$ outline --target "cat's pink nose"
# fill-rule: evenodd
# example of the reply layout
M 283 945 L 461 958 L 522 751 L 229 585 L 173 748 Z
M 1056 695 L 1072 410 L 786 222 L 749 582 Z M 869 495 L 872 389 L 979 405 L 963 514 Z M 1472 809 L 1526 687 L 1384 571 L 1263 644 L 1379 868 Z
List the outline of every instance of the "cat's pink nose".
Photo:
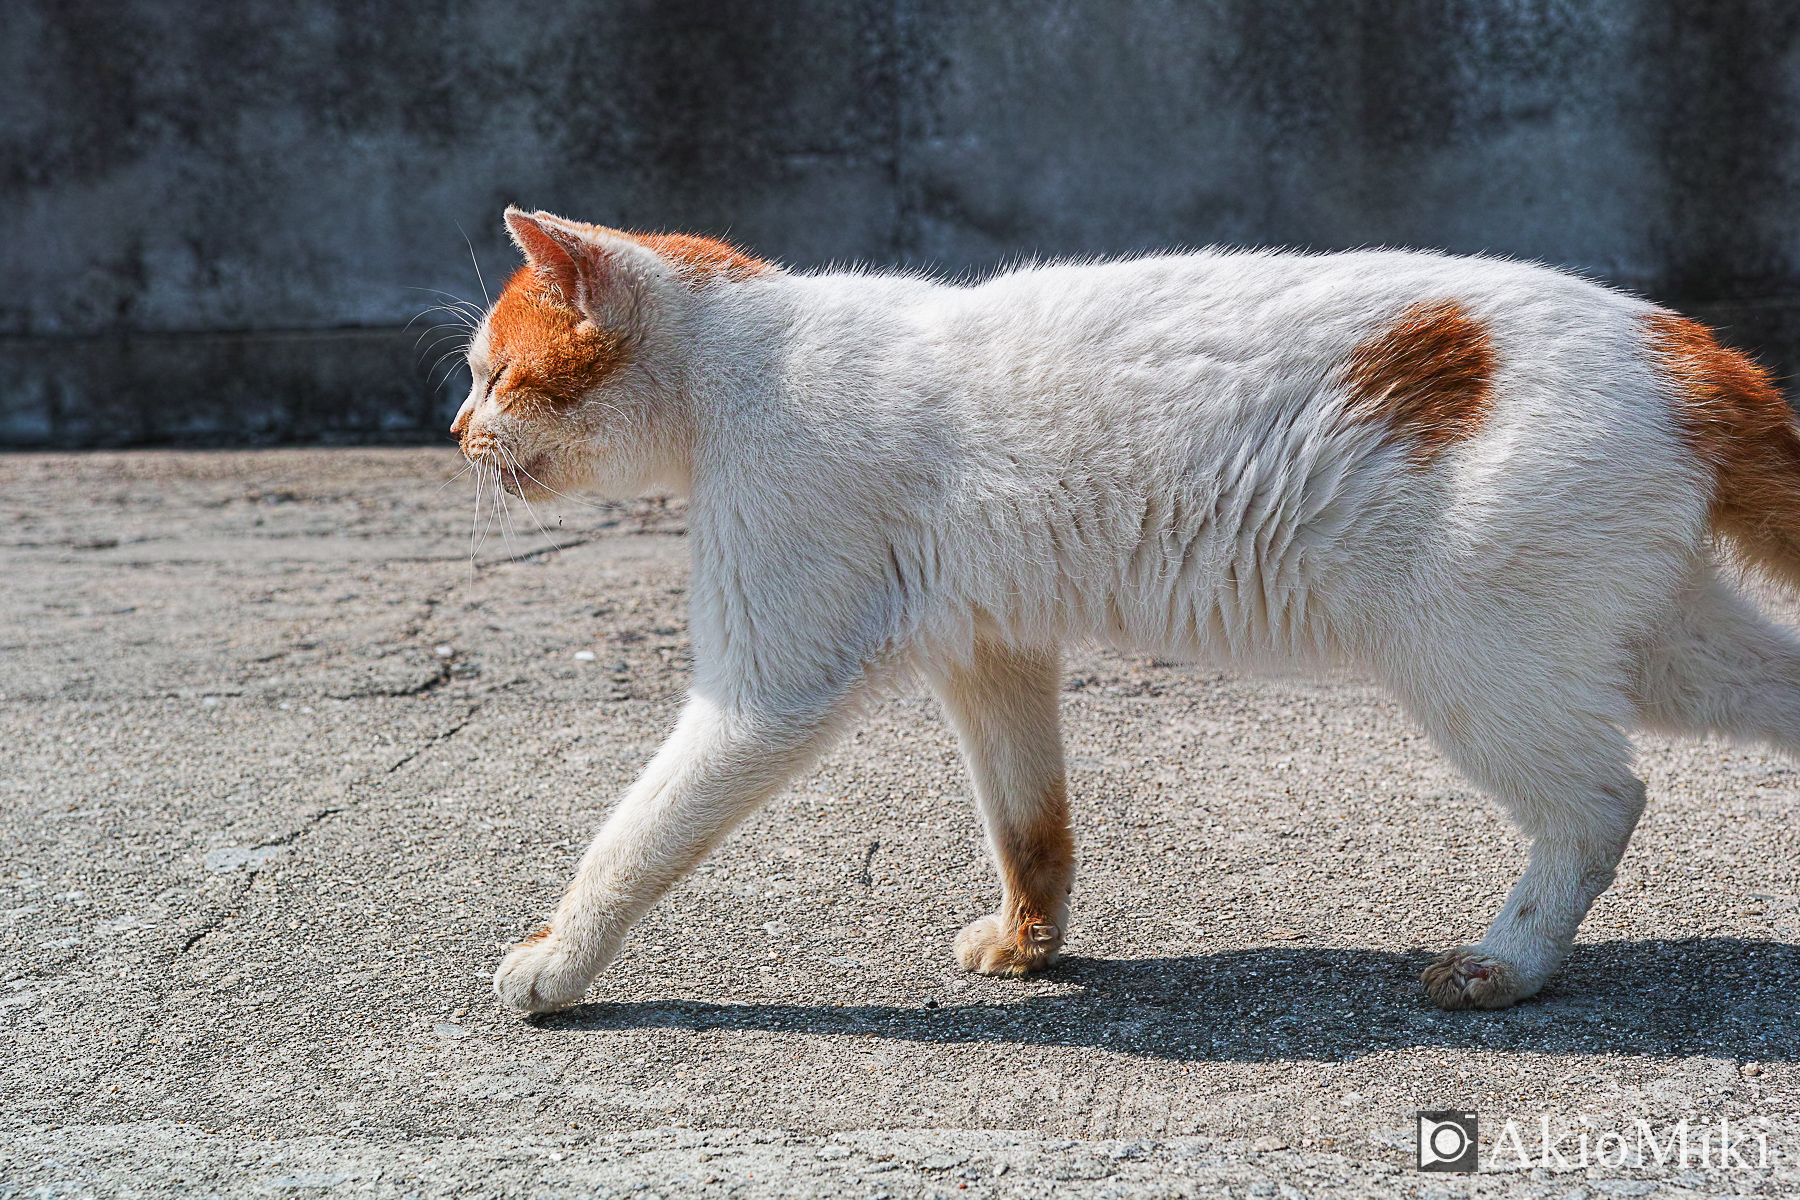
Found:
M 475 399 L 472 395 L 463 402 L 450 428 L 450 432 L 456 436 L 461 437 L 468 427 L 473 415 L 476 405 Z

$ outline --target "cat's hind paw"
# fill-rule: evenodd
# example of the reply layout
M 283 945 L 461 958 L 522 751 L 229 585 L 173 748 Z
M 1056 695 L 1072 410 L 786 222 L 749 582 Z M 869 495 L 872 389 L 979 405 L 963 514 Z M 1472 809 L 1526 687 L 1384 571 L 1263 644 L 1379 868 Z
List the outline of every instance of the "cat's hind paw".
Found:
M 1448 1010 L 1497 1009 L 1508 1007 L 1534 990 L 1526 988 L 1523 974 L 1510 962 L 1484 953 L 1477 947 L 1463 946 L 1443 953 L 1425 969 L 1421 977 L 1428 998 L 1439 1007 Z
M 1048 966 L 1060 956 L 1062 935 L 1058 927 L 1036 921 L 1009 928 L 998 914 L 993 914 L 970 923 L 961 930 L 954 944 L 956 957 L 963 968 L 980 974 L 1005 977 L 1018 976 Z
M 592 978 L 576 967 L 567 944 L 547 926 L 511 948 L 503 959 L 494 976 L 494 986 L 500 1001 L 509 1008 L 526 1014 L 552 1011 L 580 1003 Z

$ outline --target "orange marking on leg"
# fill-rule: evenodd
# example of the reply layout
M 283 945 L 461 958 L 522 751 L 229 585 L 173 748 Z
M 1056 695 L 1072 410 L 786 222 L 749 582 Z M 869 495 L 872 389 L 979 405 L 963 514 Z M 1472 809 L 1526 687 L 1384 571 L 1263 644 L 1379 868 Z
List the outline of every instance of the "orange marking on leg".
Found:
M 1410 439 L 1413 460 L 1425 464 L 1452 443 L 1472 437 L 1482 425 L 1492 406 L 1491 386 L 1497 355 L 1485 325 L 1454 300 L 1412 304 L 1388 328 L 1358 344 L 1344 364 L 1341 380 L 1350 392 L 1346 412 L 1354 421 L 1384 423 L 1394 436 Z
M 516 945 L 520 947 L 527 947 L 535 945 L 550 936 L 552 932 L 550 926 L 545 925 L 527 936 Z
M 1022 970 L 1042 965 L 1061 943 L 1074 869 L 1074 845 L 1069 826 L 1069 812 L 1065 781 L 1059 778 L 1047 786 L 1039 811 L 1029 825 L 1008 832 L 999 848 L 1006 901 L 1000 915 L 1004 926 L 1011 931 L 1010 948 Z

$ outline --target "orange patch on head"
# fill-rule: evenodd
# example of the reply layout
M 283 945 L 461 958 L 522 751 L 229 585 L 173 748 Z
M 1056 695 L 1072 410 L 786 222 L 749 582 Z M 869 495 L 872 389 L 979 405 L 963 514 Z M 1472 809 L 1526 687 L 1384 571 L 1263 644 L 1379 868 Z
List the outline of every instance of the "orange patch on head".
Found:
M 1454 300 L 1412 304 L 1390 327 L 1358 344 L 1345 362 L 1341 377 L 1350 394 L 1346 411 L 1355 421 L 1384 423 L 1394 435 L 1410 438 L 1414 460 L 1425 463 L 1452 443 L 1474 436 L 1492 408 L 1491 386 L 1497 355 L 1485 325 Z
M 624 332 L 602 328 L 572 308 L 533 268 L 524 267 L 514 274 L 487 317 L 490 383 L 497 397 L 505 404 L 540 402 L 557 409 L 571 405 L 629 361 L 630 339 Z
M 625 235 L 661 256 L 691 286 L 701 286 L 718 278 L 739 281 L 771 272 L 775 269 L 771 263 L 747 255 L 725 242 L 695 235 L 630 233 Z

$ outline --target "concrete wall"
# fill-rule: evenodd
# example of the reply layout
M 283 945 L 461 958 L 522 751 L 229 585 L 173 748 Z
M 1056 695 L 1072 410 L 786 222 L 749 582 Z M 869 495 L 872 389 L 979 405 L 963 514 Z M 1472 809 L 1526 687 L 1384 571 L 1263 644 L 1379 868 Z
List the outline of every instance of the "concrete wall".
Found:
M 67 444 L 435 437 L 457 402 L 455 382 L 435 392 L 406 325 L 441 291 L 480 300 L 463 230 L 491 283 L 513 266 L 497 218 L 508 201 L 620 226 L 724 233 L 758 253 L 804 266 L 851 259 L 976 269 L 1025 255 L 1112 253 L 1179 244 L 1407 245 L 1514 254 L 1567 264 L 1696 312 L 1785 371 L 1800 363 L 1800 7 L 1787 0 L 863 0 L 598 0 L 329 3 L 318 0 L 11 0 L 0 22 L 0 444 Z

